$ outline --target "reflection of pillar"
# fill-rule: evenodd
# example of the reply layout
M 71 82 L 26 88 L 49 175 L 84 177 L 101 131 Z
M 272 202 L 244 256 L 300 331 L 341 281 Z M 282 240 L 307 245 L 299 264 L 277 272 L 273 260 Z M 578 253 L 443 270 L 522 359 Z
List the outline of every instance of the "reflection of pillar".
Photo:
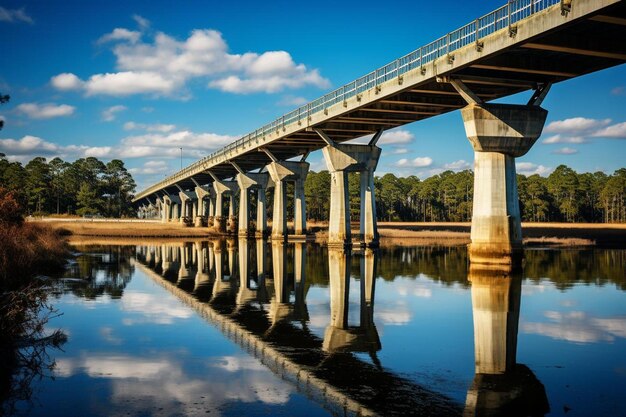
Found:
M 267 269 L 267 251 L 266 242 L 262 239 L 256 239 L 256 251 L 257 273 L 257 296 L 260 302 L 265 302 L 268 300 L 268 296 L 266 286 L 266 281 L 265 281 Z
M 350 269 L 350 253 L 342 250 L 337 250 L 329 249 L 328 253 L 329 261 L 329 276 L 330 298 L 330 307 L 331 315 L 330 326 L 337 328 L 344 329 L 348 327 L 348 309 L 349 291 Z
M 514 366 L 516 362 L 516 349 L 521 290 L 521 282 L 518 277 L 504 276 L 491 276 L 470 271 L 469 279 L 471 283 L 472 305 L 473 309 L 476 373 L 483 373 L 490 374 L 503 373 Z
M 250 288 L 250 275 L 249 271 L 250 253 L 250 249 L 248 242 L 245 238 L 240 238 L 238 242 L 239 272 L 240 281 L 239 283 L 239 287 L 236 299 L 236 303 L 238 306 L 242 306 L 255 298 L 256 292 Z
M 469 254 L 471 263 L 517 264 L 521 258 L 522 232 L 516 179 L 515 158 L 527 153 L 540 135 L 548 112 L 540 107 L 531 105 L 482 104 L 471 104 L 462 109 L 461 113 L 464 121 L 466 133 L 475 151 L 473 210 Z
M 193 247 L 195 254 L 196 264 L 197 270 L 195 278 L 195 284 L 194 288 L 196 289 L 203 285 L 207 285 L 209 281 L 209 270 L 207 260 L 208 253 L 207 248 L 202 242 L 195 242 Z
M 350 253 L 343 250 L 329 248 L 328 254 L 329 258 L 329 277 L 331 316 L 330 323 L 325 332 L 322 347 L 327 352 L 345 351 L 356 352 L 368 352 L 376 365 L 381 367 L 375 352 L 381 349 L 381 345 L 377 330 L 375 326 L 373 317 L 374 299 L 374 291 L 376 272 L 376 253 L 369 249 L 365 253 L 360 263 L 360 322 L 358 326 L 350 326 L 348 321 L 350 270 Z
M 287 277 L 286 245 L 281 243 L 272 243 L 273 276 L 275 292 L 275 298 L 278 303 L 287 303 L 289 300 L 289 293 L 286 281 Z
M 226 241 L 226 245 L 228 258 L 229 280 L 231 280 L 236 277 L 237 269 L 237 260 L 235 254 L 236 246 L 233 240 L 230 239 Z
M 352 244 L 350 225 L 350 205 L 348 191 L 348 172 L 360 172 L 362 177 L 361 184 L 361 231 L 363 242 L 366 246 L 376 246 L 378 242 L 373 181 L 373 175 L 380 156 L 381 149 L 374 145 L 353 145 L 329 143 L 323 150 L 324 157 L 331 176 L 331 197 L 328 242 L 329 246 L 343 246 Z M 322 132 L 317 132 L 323 136 Z
M 369 329 L 375 326 L 373 318 L 374 314 L 374 298 L 377 262 L 377 253 L 370 249 L 366 249 L 364 255 L 360 260 L 361 276 L 361 312 L 360 325 L 362 328 Z
M 485 416 L 508 415 L 522 416 L 531 415 L 543 415 L 549 411 L 549 407 L 544 387 L 528 367 L 516 363 L 516 352 L 521 290 L 521 278 L 519 274 L 512 274 L 509 268 L 499 270 L 493 269 L 480 269 L 471 265 L 468 279 L 471 283 L 471 291 L 474 327 L 475 363 L 475 378 L 467 394 L 464 416 Z

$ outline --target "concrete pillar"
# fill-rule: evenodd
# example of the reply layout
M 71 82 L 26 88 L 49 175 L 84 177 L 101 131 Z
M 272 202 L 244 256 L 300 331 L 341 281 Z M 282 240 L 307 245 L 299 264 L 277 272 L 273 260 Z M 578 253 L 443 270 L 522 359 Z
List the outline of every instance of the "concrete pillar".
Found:
M 224 197 L 225 193 L 230 193 L 231 199 L 231 211 L 230 215 L 234 217 L 233 206 L 232 195 L 238 191 L 238 187 L 235 182 L 231 181 L 214 180 L 213 185 L 215 193 L 215 198 L 214 219 L 213 226 L 216 232 L 221 233 L 226 233 L 226 219 L 224 213 Z
M 267 230 L 267 225 L 266 202 L 266 188 L 258 188 L 257 193 L 257 207 L 256 230 L 256 237 L 265 237 Z
M 194 193 L 188 192 L 181 189 L 178 194 L 181 202 L 180 221 L 183 224 L 190 220 L 192 221 L 195 219 L 194 208 L 194 202 L 197 201 Z
M 328 246 L 346 246 L 352 244 L 350 225 L 350 218 L 348 188 L 348 172 L 360 172 L 367 177 L 362 183 L 361 196 L 361 223 L 362 238 L 368 237 L 362 242 L 368 246 L 376 246 L 378 242 L 374 196 L 373 175 L 380 156 L 381 149 L 374 145 L 334 144 L 322 148 L 328 169 L 331 174 L 331 194 Z
M 471 243 L 469 247 L 470 262 L 492 264 L 518 264 L 521 259 L 522 243 L 521 224 L 516 179 L 515 158 L 526 154 L 541 134 L 547 115 L 547 111 L 537 106 L 498 104 L 471 104 L 462 109 L 461 113 L 463 118 L 467 136 L 475 151 L 474 180 L 474 194 L 471 233 Z
M 239 213 L 239 236 L 247 236 L 251 235 L 250 224 L 250 213 L 251 211 L 249 198 L 251 189 L 263 189 L 267 186 L 268 174 L 266 173 L 238 173 L 236 179 L 240 190 Z
M 275 189 L 272 228 L 272 240 L 286 240 L 288 235 L 287 225 L 286 200 L 286 181 L 301 181 L 302 185 L 299 190 L 297 185 L 296 187 L 295 224 L 295 229 L 303 235 L 306 231 L 306 209 L 304 201 L 304 191 L 303 184 L 309 169 L 310 164 L 302 161 L 282 161 L 270 163 L 267 167 L 268 172 L 274 184 Z
M 298 236 L 305 236 L 307 231 L 306 220 L 306 208 L 305 191 L 304 186 L 305 178 L 300 178 L 295 181 L 294 196 L 294 234 Z

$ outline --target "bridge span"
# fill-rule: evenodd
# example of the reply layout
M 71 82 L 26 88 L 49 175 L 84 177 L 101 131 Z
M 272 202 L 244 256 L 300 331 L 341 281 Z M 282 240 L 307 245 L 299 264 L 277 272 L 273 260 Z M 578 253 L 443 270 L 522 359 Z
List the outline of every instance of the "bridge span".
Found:
M 349 173 L 360 172 L 361 192 L 360 242 L 366 246 L 375 246 L 378 241 L 373 177 L 381 150 L 376 144 L 385 130 L 460 109 L 468 138 L 475 152 L 475 179 L 470 258 L 473 263 L 515 263 L 521 250 L 521 232 L 514 159 L 527 153 L 541 134 L 547 114 L 540 106 L 552 84 L 621 64 L 626 61 L 626 5 L 623 0 L 515 0 L 494 11 L 265 125 L 137 194 L 134 200 L 142 217 L 159 216 L 164 221 L 192 222 L 199 227 L 211 227 L 218 233 L 237 232 L 241 236 L 266 234 L 266 189 L 274 188 L 272 238 L 285 240 L 288 235 L 286 223 L 286 182 L 295 182 L 294 235 L 306 235 L 306 215 L 304 184 L 309 165 L 305 160 L 311 151 L 322 149 L 331 178 L 329 245 L 345 246 L 352 244 L 347 187 Z M 488 102 L 527 90 L 533 91 L 527 105 L 494 104 Z M 256 192 L 256 223 L 252 231 L 250 192 Z M 372 135 L 367 145 L 343 143 L 367 135 Z

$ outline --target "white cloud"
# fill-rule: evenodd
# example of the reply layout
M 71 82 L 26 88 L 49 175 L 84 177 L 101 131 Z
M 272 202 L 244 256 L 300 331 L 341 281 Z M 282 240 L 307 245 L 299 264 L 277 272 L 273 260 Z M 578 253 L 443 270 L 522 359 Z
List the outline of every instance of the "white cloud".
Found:
M 76 107 L 64 104 L 58 105 L 51 103 L 42 104 L 32 103 L 24 103 L 17 106 L 17 111 L 28 116 L 30 119 L 48 119 L 56 117 L 61 117 L 73 115 Z
M 579 144 L 586 143 L 589 141 L 585 137 L 581 136 L 573 136 L 557 134 L 547 138 L 541 142 L 544 144 L 549 144 L 566 143 Z
M 550 174 L 553 170 L 553 168 L 535 164 L 530 162 L 516 162 L 516 167 L 517 173 L 527 176 L 538 174 L 541 176 L 545 176 Z
M 103 120 L 109 122 L 113 121 L 116 117 L 116 113 L 118 113 L 127 110 L 127 107 L 123 105 L 116 105 L 108 108 L 103 111 L 101 115 L 102 119 Z
M 391 152 L 388 153 L 392 154 L 405 154 L 409 152 L 410 151 L 406 148 L 395 148 L 397 149 L 392 149 Z
M 51 154 L 59 151 L 59 146 L 55 144 L 47 142 L 38 137 L 28 135 L 19 140 L 9 139 L 0 139 L 0 152 L 10 155 L 14 155 L 43 154 Z
M 171 172 L 172 170 L 167 162 L 162 160 L 152 160 L 144 163 L 141 168 L 132 168 L 128 170 L 134 175 L 152 175 L 166 173 Z
M 544 130 L 547 133 L 571 133 L 580 135 L 601 127 L 608 125 L 611 121 L 611 119 L 593 119 L 581 117 L 576 117 L 563 120 L 551 122 Z
M 321 76 L 318 70 L 310 70 L 303 64 L 295 63 L 287 51 L 272 51 L 261 53 L 230 54 L 221 33 L 214 30 L 194 30 L 186 40 L 181 41 L 161 32 L 156 34 L 152 43 L 141 42 L 141 33 L 122 28 L 118 28 L 100 38 L 100 42 L 114 42 L 113 52 L 117 59 L 117 68 L 120 72 L 93 75 L 83 82 L 72 74 L 66 73 L 53 77 L 52 85 L 60 89 L 75 89 L 82 86 L 88 96 L 97 94 L 119 96 L 134 94 L 152 94 L 160 96 L 186 95 L 183 89 L 187 81 L 197 77 L 209 78 L 207 86 L 228 92 L 239 93 L 265 92 L 270 93 L 311 85 L 326 89 L 330 85 L 329 81 Z M 135 19 L 144 30 L 150 22 L 136 15 Z
M 619 96 L 624 95 L 626 94 L 626 88 L 623 86 L 618 86 L 611 89 L 611 94 Z
M 134 94 L 145 94 L 168 95 L 176 89 L 180 87 L 180 81 L 171 78 L 167 78 L 156 72 L 145 72 L 124 71 L 124 72 L 100 74 L 92 75 L 84 84 L 85 90 L 87 95 L 95 95 L 102 94 L 116 96 L 126 96 Z
M 133 19 L 138 25 L 141 30 L 144 30 L 149 28 L 150 26 L 150 21 L 147 19 L 139 15 L 133 15 Z
M 144 130 L 150 132 L 156 132 L 167 133 L 175 130 L 176 126 L 172 124 L 146 124 L 136 123 L 131 121 L 124 124 L 124 130 Z
M 7 9 L 0 6 L 0 21 L 7 22 L 23 22 L 27 23 L 32 24 L 34 23 L 33 19 L 28 15 L 26 13 L 23 8 L 19 9 Z
M 578 152 L 578 150 L 573 148 L 568 147 L 564 147 L 556 150 L 552 151 L 553 154 L 568 155 L 577 154 Z
M 410 143 L 414 140 L 414 136 L 411 132 L 401 129 L 396 130 L 392 130 L 384 132 L 379 140 L 379 144 L 384 145 L 406 144 Z
M 626 122 L 622 122 L 614 125 L 609 126 L 598 131 L 593 134 L 594 137 L 620 138 L 626 138 Z
M 127 41 L 131 43 L 135 43 L 138 42 L 141 36 L 141 33 L 137 31 L 131 31 L 127 29 L 123 28 L 116 28 L 110 33 L 104 35 L 98 39 L 97 43 L 101 44 L 106 43 L 112 41 Z
M 460 171 L 469 169 L 473 168 L 471 163 L 464 160 L 459 160 L 447 164 L 443 164 L 443 168 L 447 170 L 458 171 Z
M 141 111 L 142 110 L 145 113 L 152 113 L 155 109 L 153 107 L 145 106 L 147 107 L 142 107 Z
M 178 131 L 165 134 L 153 133 L 127 137 L 122 140 L 122 145 L 127 146 L 146 146 L 162 148 L 174 148 L 178 153 L 178 148 L 182 147 L 186 149 L 203 150 L 216 150 L 234 141 L 238 137 L 226 135 L 220 135 L 212 133 L 196 133 L 189 131 Z
M 307 98 L 290 95 L 286 95 L 282 97 L 282 98 L 277 104 L 281 106 L 293 106 L 295 107 L 303 105 L 307 103 L 309 103 L 308 102 Z
M 78 78 L 75 74 L 69 73 L 62 73 L 52 77 L 51 80 L 51 85 L 57 89 L 62 91 L 77 90 L 81 89 L 84 83 L 83 81 Z
M 426 167 L 431 166 L 433 162 L 432 158 L 428 157 L 418 157 L 411 160 L 404 158 L 400 159 L 397 163 L 397 166 L 403 167 L 404 166 L 417 167 L 421 168 L 422 167 Z

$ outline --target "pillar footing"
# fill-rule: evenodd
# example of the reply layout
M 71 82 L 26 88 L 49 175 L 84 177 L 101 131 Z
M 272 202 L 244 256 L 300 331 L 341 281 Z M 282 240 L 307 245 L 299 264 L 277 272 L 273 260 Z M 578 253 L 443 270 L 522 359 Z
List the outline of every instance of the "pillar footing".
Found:
M 521 266 L 523 258 L 523 251 L 521 245 L 513 245 L 486 243 L 472 243 L 468 245 L 469 260 L 471 264 L 477 264 L 499 266 L 509 266 L 512 268 L 516 268 Z

